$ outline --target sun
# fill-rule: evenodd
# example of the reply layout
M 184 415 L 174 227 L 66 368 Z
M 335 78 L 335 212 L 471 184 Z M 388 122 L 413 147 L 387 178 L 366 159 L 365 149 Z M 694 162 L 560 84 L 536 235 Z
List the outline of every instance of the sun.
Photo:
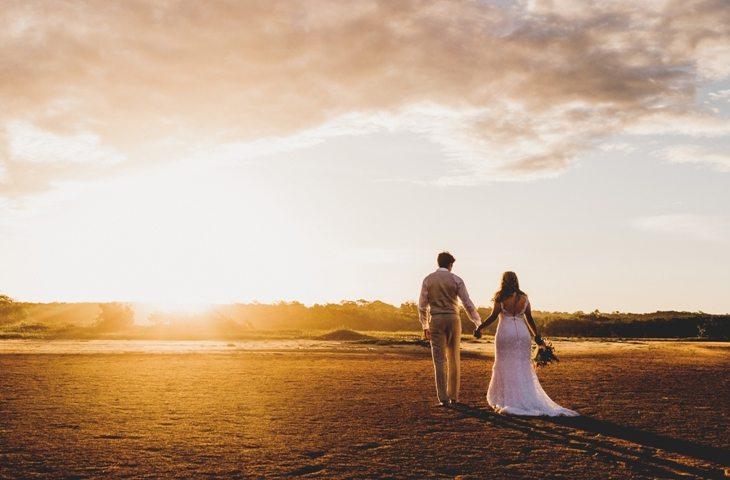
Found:
M 312 271 L 303 266 L 307 261 L 301 238 L 286 212 L 269 201 L 266 190 L 246 179 L 235 177 L 223 171 L 184 164 L 175 164 L 152 171 L 136 172 L 107 181 L 100 185 L 79 187 L 78 192 L 69 186 L 68 198 L 53 211 L 53 218 L 39 225 L 31 259 L 49 272 L 40 280 L 43 296 L 53 301 L 60 298 L 72 301 L 124 301 L 154 304 L 162 311 L 197 313 L 207 305 L 258 300 L 266 301 L 289 296 L 286 287 L 295 288 L 305 283 L 296 279 L 296 273 Z
M 212 306 L 206 303 L 196 302 L 181 300 L 165 300 L 163 301 L 154 301 L 149 304 L 152 312 L 157 312 L 169 314 L 174 314 L 186 316 L 192 316 L 201 314 L 209 310 Z

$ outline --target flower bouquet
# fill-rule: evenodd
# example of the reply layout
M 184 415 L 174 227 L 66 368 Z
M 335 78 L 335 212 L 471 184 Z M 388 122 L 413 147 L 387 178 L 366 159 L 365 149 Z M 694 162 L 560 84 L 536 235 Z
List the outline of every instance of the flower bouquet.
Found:
M 554 348 L 551 342 L 544 340 L 538 335 L 535 339 L 537 344 L 535 349 L 533 351 L 532 359 L 535 370 L 541 367 L 545 367 L 554 362 L 559 362 L 559 360 L 555 354 Z

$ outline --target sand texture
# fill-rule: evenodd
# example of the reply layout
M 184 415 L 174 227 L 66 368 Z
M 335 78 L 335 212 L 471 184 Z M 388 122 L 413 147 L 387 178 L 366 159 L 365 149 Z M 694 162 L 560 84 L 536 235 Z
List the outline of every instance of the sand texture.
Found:
M 466 345 L 462 361 L 462 407 L 437 408 L 429 349 L 346 344 L 300 350 L 251 349 L 230 344 L 198 353 L 175 353 L 174 348 L 154 354 L 129 347 L 128 353 L 0 353 L 0 478 L 412 478 L 726 478 L 730 472 L 730 346 L 720 344 L 640 342 L 623 344 L 556 344 L 562 363 L 539 373 L 543 387 L 557 403 L 580 412 L 583 417 L 556 419 L 499 416 L 491 412 L 484 401 L 492 365 L 491 344 Z

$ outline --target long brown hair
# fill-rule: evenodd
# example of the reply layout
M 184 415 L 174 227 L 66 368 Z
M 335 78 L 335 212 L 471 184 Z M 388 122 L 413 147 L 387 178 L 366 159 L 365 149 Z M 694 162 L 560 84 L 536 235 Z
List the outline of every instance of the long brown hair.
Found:
M 511 271 L 503 272 L 500 288 L 494 295 L 493 301 L 497 302 L 501 302 L 511 297 L 516 294 L 519 298 L 519 295 L 526 295 L 519 287 L 519 282 L 515 273 Z

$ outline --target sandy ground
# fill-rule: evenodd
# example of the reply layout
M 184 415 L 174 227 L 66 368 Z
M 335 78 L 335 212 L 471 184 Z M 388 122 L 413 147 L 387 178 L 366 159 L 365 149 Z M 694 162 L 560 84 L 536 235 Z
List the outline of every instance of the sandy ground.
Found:
M 463 478 L 730 478 L 730 344 L 679 342 L 555 342 L 561 363 L 538 374 L 545 389 L 559 404 L 580 411 L 582 417 L 557 419 L 498 416 L 490 411 L 485 400 L 492 364 L 493 343 L 465 343 L 462 359 L 462 406 L 451 408 L 436 407 L 431 360 L 427 348 L 330 342 L 311 343 L 183 342 L 69 343 L 13 341 L 0 343 L 0 478 Z

